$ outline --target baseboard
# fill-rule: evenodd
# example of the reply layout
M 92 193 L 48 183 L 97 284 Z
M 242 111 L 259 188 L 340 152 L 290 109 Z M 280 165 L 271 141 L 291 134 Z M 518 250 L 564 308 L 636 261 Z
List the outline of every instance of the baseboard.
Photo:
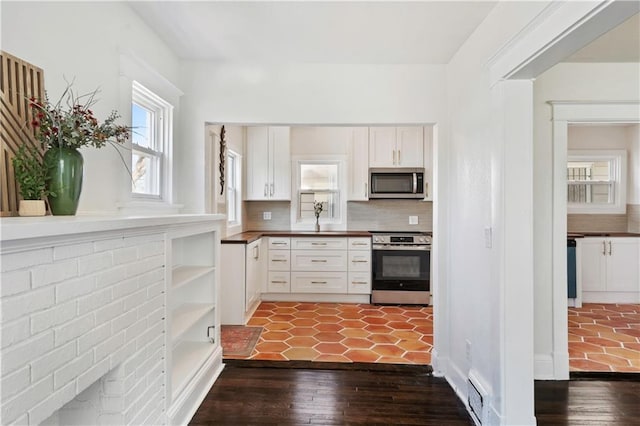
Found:
M 540 354 L 535 354 L 534 359 L 534 379 L 539 380 L 549 380 L 554 379 L 554 363 L 552 355 Z

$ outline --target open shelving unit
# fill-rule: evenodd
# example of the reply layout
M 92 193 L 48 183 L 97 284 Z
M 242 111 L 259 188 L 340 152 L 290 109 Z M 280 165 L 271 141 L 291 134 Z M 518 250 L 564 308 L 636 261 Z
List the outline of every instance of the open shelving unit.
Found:
M 169 320 L 167 343 L 169 349 L 167 362 L 170 380 L 167 384 L 168 416 L 170 424 L 186 424 L 191 418 L 222 368 L 222 352 L 220 340 L 218 301 L 219 272 L 218 267 L 220 246 L 218 225 L 179 229 L 169 236 L 167 251 L 169 255 L 171 268 L 167 268 L 168 277 L 167 308 Z

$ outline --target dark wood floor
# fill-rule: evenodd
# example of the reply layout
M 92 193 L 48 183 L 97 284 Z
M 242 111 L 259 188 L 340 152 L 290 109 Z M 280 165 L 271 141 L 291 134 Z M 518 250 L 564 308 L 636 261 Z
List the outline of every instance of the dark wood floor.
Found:
M 314 368 L 305 368 L 305 363 L 265 362 L 236 361 L 228 363 L 192 420 L 192 425 L 300 425 L 305 424 L 330 425 L 474 425 L 464 406 L 444 379 L 433 377 L 429 366 L 390 366 L 382 367 L 378 364 L 360 365 L 315 363 Z M 632 375 L 623 380 L 603 379 L 560 381 L 537 381 L 535 386 L 537 425 L 624 426 L 640 425 L 640 380 Z

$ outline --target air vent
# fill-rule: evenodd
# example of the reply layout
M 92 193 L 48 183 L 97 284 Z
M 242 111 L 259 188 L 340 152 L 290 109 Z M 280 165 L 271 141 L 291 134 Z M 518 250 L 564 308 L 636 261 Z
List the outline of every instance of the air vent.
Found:
M 482 425 L 483 414 L 484 406 L 484 399 L 482 395 L 469 378 L 468 383 L 468 404 L 472 414 L 477 424 Z

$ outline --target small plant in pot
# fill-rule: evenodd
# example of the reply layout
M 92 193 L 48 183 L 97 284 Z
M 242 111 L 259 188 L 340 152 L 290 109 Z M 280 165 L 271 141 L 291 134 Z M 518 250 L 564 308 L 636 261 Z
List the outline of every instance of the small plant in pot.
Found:
M 19 203 L 19 216 L 44 216 L 46 213 L 45 201 L 42 199 L 50 194 L 46 188 L 46 169 L 43 162 L 42 154 L 34 147 L 29 147 L 25 145 L 21 145 L 18 151 L 12 160 L 15 178 L 19 186 L 19 191 L 22 198 Z

